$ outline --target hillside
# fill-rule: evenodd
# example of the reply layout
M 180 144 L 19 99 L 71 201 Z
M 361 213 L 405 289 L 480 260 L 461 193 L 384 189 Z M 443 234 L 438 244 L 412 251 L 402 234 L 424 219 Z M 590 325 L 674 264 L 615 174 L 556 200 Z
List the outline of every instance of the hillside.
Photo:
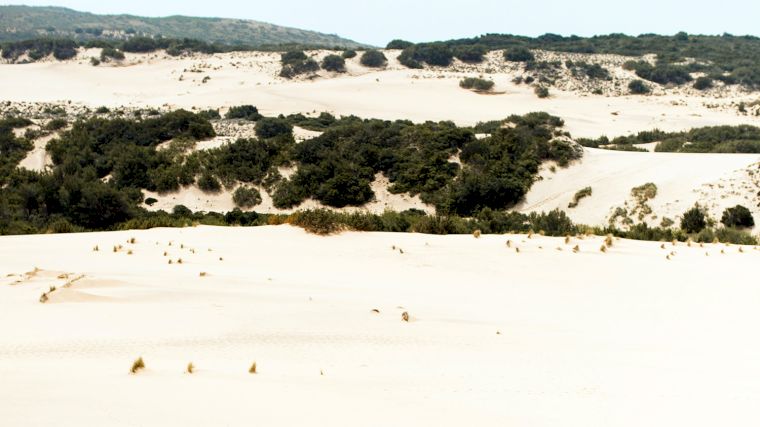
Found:
M 112 38 L 123 39 L 133 35 L 158 36 L 173 38 L 188 38 L 223 44 L 260 46 L 264 45 L 293 44 L 356 47 L 361 44 L 333 35 L 280 26 L 251 20 L 176 16 L 157 18 L 151 18 L 126 15 L 99 15 L 71 10 L 66 8 L 54 7 L 0 6 L 0 41 L 13 41 L 45 37 L 86 39 L 99 38 Z

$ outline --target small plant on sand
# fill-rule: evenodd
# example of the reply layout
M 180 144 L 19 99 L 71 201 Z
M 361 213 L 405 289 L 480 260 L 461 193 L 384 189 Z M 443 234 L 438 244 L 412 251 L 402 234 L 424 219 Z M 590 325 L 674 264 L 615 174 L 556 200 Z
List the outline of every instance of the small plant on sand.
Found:
M 492 90 L 495 84 L 493 81 L 479 78 L 469 77 L 465 78 L 459 82 L 459 86 L 464 89 L 468 89 L 477 92 L 488 92 Z
M 606 247 L 611 247 L 613 246 L 613 242 L 614 240 L 612 235 L 610 234 L 608 234 L 605 238 L 604 243 Z
M 578 253 L 580 250 L 579 246 L 577 245 L 573 247 L 573 251 L 574 253 Z
M 178 264 L 183 264 L 183 262 L 182 258 L 179 258 L 177 261 Z
M 573 208 L 577 207 L 580 201 L 581 200 L 592 195 L 592 188 L 590 187 L 586 187 L 575 193 L 575 194 L 572 201 L 569 203 L 568 208 Z
M 600 251 L 604 253 L 608 252 L 607 251 L 607 247 L 606 245 L 602 245 L 600 248 Z
M 130 244 L 134 244 L 136 243 L 136 239 L 133 237 L 129 239 L 128 242 Z
M 94 252 L 98 252 L 99 251 L 99 247 L 96 245 L 93 249 Z
M 142 357 L 140 357 L 134 361 L 131 367 L 130 371 L 133 375 L 137 373 L 141 370 L 145 369 L 145 365 L 144 361 Z
M 477 238 L 476 239 L 481 237 L 481 230 L 475 230 L 473 233 L 473 237 Z
M 401 318 L 402 316 L 402 321 L 407 322 L 409 322 L 409 313 L 405 311 L 405 312 L 402 313 Z
M 207 273 L 205 272 L 200 272 L 199 276 L 202 277 L 206 277 L 207 275 Z
M 193 374 L 195 370 L 195 368 L 192 362 L 188 363 L 188 364 L 186 368 L 186 373 L 191 374 Z
M 257 372 L 257 365 L 255 361 L 254 361 L 250 367 L 248 371 L 251 374 L 256 374 Z

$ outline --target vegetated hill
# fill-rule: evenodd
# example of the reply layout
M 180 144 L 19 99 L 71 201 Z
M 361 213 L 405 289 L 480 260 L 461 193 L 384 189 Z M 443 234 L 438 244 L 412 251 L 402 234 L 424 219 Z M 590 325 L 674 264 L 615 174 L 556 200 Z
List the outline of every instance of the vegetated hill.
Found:
M 466 62 L 482 62 L 486 52 L 494 50 L 505 50 L 505 59 L 509 61 L 530 63 L 536 60 L 530 49 L 549 51 L 580 53 L 613 54 L 636 57 L 649 54 L 657 55 L 657 60 L 654 64 L 644 61 L 632 61 L 625 67 L 634 71 L 640 78 L 660 84 L 671 84 L 675 85 L 692 84 L 692 73 L 701 73 L 703 78 L 693 83 L 698 87 L 707 88 L 716 80 L 729 85 L 736 84 L 755 89 L 760 86 L 760 38 L 752 36 L 737 36 L 725 34 L 718 36 L 694 35 L 681 32 L 672 36 L 649 34 L 634 36 L 615 34 L 591 37 L 565 36 L 546 34 L 535 38 L 505 34 L 489 34 L 472 38 L 418 44 L 414 44 L 401 40 L 395 40 L 389 43 L 388 48 L 404 49 L 398 61 L 411 68 L 419 68 L 424 64 L 448 67 L 454 57 Z
M 178 16 L 151 18 L 126 15 L 99 15 L 58 7 L 0 6 L 0 41 L 18 41 L 44 37 L 61 38 L 91 39 L 95 38 L 118 39 L 128 38 L 134 35 L 151 36 L 161 36 L 171 38 L 190 38 L 215 43 L 258 46 L 267 45 L 292 44 L 355 47 L 361 47 L 359 43 L 335 35 L 279 26 L 251 20 L 216 18 L 205 18 Z

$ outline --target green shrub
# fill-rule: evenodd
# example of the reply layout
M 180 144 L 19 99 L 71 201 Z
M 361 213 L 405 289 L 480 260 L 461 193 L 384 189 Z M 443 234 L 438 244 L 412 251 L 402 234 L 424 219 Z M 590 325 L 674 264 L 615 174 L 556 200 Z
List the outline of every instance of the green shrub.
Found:
M 504 51 L 504 57 L 507 61 L 514 62 L 525 62 L 534 61 L 535 57 L 533 53 L 528 49 L 523 47 L 517 47 L 515 48 L 511 48 Z
M 62 118 L 57 118 L 50 120 L 45 126 L 45 130 L 56 131 L 64 128 L 69 125 L 68 124 L 67 120 Z
M 735 205 L 737 206 L 725 209 L 722 215 L 721 223 L 730 228 L 752 228 L 755 224 L 754 219 L 749 209 L 740 205 Z
M 121 60 L 125 59 L 124 53 L 118 50 L 111 47 L 107 47 L 102 49 L 100 59 L 101 61 L 106 62 L 110 59 Z
M 349 59 L 353 58 L 357 56 L 357 52 L 353 50 L 347 50 L 343 52 L 341 56 L 345 59 Z
M 343 73 L 346 71 L 345 66 L 345 60 L 343 57 L 336 55 L 327 55 L 323 60 L 321 66 L 325 70 L 335 72 Z
M 309 58 L 306 55 L 303 51 L 289 51 L 281 54 L 281 63 L 284 65 L 292 65 L 304 62 Z
M 643 94 L 647 94 L 651 92 L 651 90 L 649 86 L 641 80 L 634 80 L 629 83 L 628 88 L 630 93 L 639 95 Z
M 396 39 L 394 40 L 393 40 L 387 44 L 386 49 L 397 49 L 402 50 L 415 45 L 414 44 L 414 43 L 407 41 Z
M 455 57 L 463 62 L 470 63 L 479 63 L 483 62 L 484 58 L 488 51 L 486 47 L 482 45 L 467 45 L 465 46 L 459 46 L 453 49 L 454 58 Z
M 281 135 L 292 135 L 293 127 L 285 118 L 263 118 L 257 121 L 255 132 L 258 138 L 274 138 Z
M 576 193 L 573 198 L 572 202 L 568 205 L 568 208 L 573 208 L 577 207 L 579 203 L 583 198 L 590 197 L 592 194 L 592 188 L 590 187 L 586 187 L 576 192 Z
M 692 86 L 696 89 L 702 91 L 709 89 L 713 87 L 713 81 L 712 79 L 708 77 L 703 76 L 697 78 Z
M 203 191 L 209 193 L 217 193 L 221 191 L 221 185 L 219 181 L 210 173 L 206 172 L 207 173 L 202 174 L 197 183 L 198 187 Z
M 262 202 L 261 194 L 256 188 L 250 187 L 246 187 L 240 186 L 233 194 L 233 201 L 237 207 L 244 208 L 252 208 L 258 205 Z
M 688 233 L 698 233 L 704 229 L 707 225 L 704 212 L 700 208 L 699 206 L 695 206 L 684 213 L 681 222 L 681 229 Z
M 383 53 L 377 50 L 368 50 L 362 54 L 360 61 L 361 64 L 367 67 L 378 68 L 384 67 L 387 63 L 387 59 Z
M 476 91 L 483 92 L 491 91 L 494 86 L 494 82 L 490 80 L 487 80 L 479 78 L 468 77 L 460 81 L 459 86 L 466 89 L 471 89 Z
M 536 86 L 534 90 L 534 92 L 538 98 L 548 98 L 550 95 L 549 90 L 547 87 L 543 86 Z
M 229 109 L 225 116 L 228 119 L 242 119 L 252 121 L 256 121 L 263 117 L 258 111 L 257 107 L 250 105 L 242 105 L 240 106 L 234 106 Z

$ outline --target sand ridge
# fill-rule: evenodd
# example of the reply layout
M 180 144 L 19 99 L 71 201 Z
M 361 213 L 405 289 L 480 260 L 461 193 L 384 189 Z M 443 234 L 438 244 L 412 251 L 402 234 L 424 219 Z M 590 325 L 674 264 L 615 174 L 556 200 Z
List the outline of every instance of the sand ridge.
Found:
M 327 419 L 334 425 L 379 425 L 416 423 L 498 425 L 513 423 L 537 425 L 639 425 L 684 420 L 693 425 L 711 425 L 719 419 L 752 420 L 756 415 L 747 378 L 757 374 L 760 349 L 746 340 L 756 322 L 758 290 L 748 280 L 760 257 L 758 249 L 733 245 L 661 244 L 616 239 L 606 253 L 600 252 L 603 237 L 551 238 L 537 235 L 449 236 L 383 233 L 351 233 L 321 238 L 289 226 L 248 228 L 196 228 L 32 236 L 0 237 L 0 316 L 4 331 L 0 338 L 0 418 L 10 425 L 47 425 L 65 414 L 65 424 L 162 425 L 250 424 L 289 425 Z M 86 277 L 43 305 L 37 299 L 62 270 Z M 34 282 L 13 286 L 7 274 L 22 275 L 37 266 Z M 141 355 L 147 368 L 136 375 L 129 374 L 130 364 Z M 198 368 L 193 375 L 183 372 L 190 361 Z M 259 367 L 256 376 L 246 372 L 254 360 Z

